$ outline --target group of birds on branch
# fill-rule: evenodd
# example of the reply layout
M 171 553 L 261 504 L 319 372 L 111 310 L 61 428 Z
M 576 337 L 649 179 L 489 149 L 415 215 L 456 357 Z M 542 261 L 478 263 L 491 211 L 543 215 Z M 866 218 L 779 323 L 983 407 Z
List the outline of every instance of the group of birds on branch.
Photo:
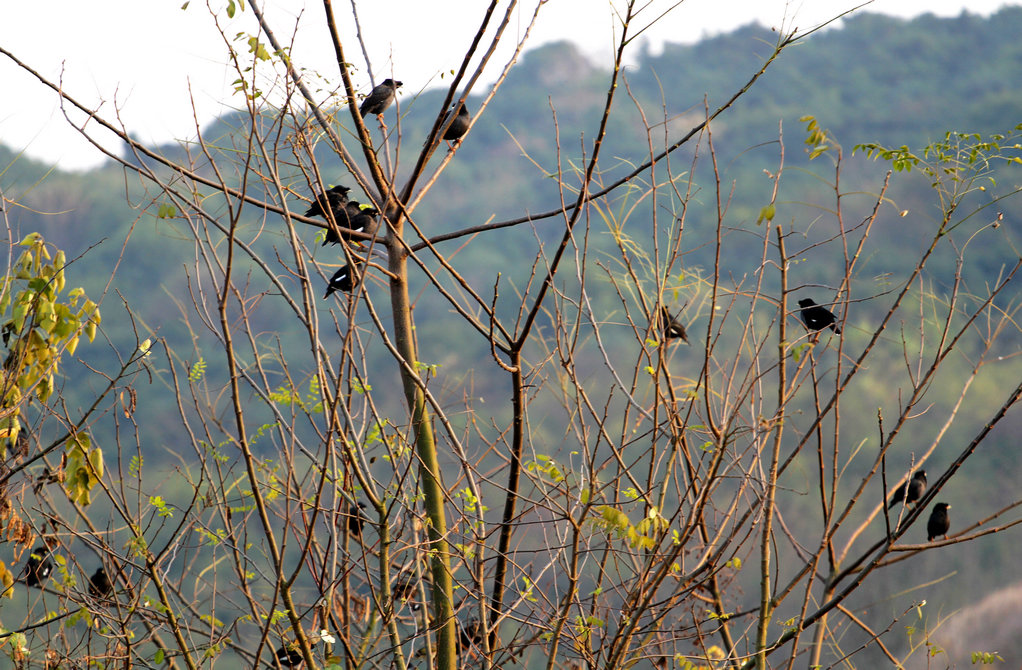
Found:
M 810 297 L 798 300 L 801 320 L 810 331 L 820 331 L 828 327 L 836 334 L 841 334 L 837 317 L 826 307 L 818 305 Z M 915 503 L 922 497 L 926 489 L 927 482 L 925 470 L 917 470 L 905 485 L 897 489 L 887 504 L 888 509 L 903 502 L 907 505 Z M 946 538 L 950 525 L 948 510 L 952 509 L 948 503 L 939 502 L 934 505 L 927 526 L 928 542 L 940 537 Z M 672 315 L 668 307 L 664 304 L 660 309 L 660 324 L 665 340 L 680 339 L 689 344 L 686 329 L 677 316 Z
M 348 199 L 350 188 L 337 184 L 325 192 L 316 194 L 305 216 L 324 218 L 329 223 L 323 245 L 351 242 L 360 247 L 364 246 L 362 235 L 356 236 L 351 233 L 359 233 L 372 240 L 378 231 L 380 211 L 370 206 L 364 207 L 357 201 Z M 397 90 L 404 83 L 388 78 L 374 88 L 361 104 L 359 110 L 363 118 L 370 114 L 381 115 L 394 102 Z M 360 274 L 356 259 L 354 268 L 351 263 L 344 265 L 335 272 L 328 282 L 324 300 L 337 291 L 350 293 L 358 286 Z M 460 104 L 456 112 L 449 112 L 442 126 L 446 129 L 441 139 L 448 141 L 458 140 L 465 135 L 472 120 L 464 104 Z
M 908 505 L 916 503 L 922 498 L 927 486 L 927 479 L 925 471 L 920 469 L 913 473 L 909 481 L 897 489 L 886 506 L 889 509 L 901 503 Z M 937 502 L 932 509 L 927 525 L 928 542 L 940 537 L 946 538 L 950 527 L 950 520 L 948 512 L 951 508 L 949 504 L 942 502 Z
M 403 85 L 403 82 L 388 78 L 374 88 L 361 104 L 359 110 L 361 117 L 365 118 L 368 114 L 382 115 L 387 108 L 393 103 L 396 97 L 397 88 Z M 471 116 L 463 103 L 457 107 L 456 112 L 448 112 L 441 127 L 446 128 L 442 139 L 446 141 L 458 140 L 466 134 L 471 122 Z
M 369 95 L 364 99 L 359 108 L 360 115 L 363 119 L 370 114 L 380 116 L 395 101 L 397 89 L 402 86 L 403 82 L 389 78 L 373 88 Z M 448 113 L 441 127 L 446 127 L 442 140 L 451 141 L 459 139 L 467 133 L 471 121 L 471 117 L 465 105 L 461 104 L 457 108 L 456 113 Z
M 800 315 L 807 328 L 817 332 L 829 327 L 836 334 L 842 333 L 835 315 L 827 308 L 817 305 L 810 297 L 798 301 L 800 308 Z M 922 498 L 927 486 L 926 472 L 918 469 L 903 486 L 897 489 L 888 504 L 888 508 L 903 502 L 907 505 L 915 503 Z M 939 502 L 934 505 L 927 526 L 928 542 L 940 537 L 946 538 L 950 525 L 948 510 L 952 509 L 948 503 Z
M 308 217 L 319 216 L 325 219 L 331 224 L 327 229 L 323 245 L 352 242 L 359 246 L 363 246 L 362 238 L 356 237 L 352 233 L 360 233 L 374 239 L 379 226 L 379 211 L 372 207 L 363 208 L 358 201 L 349 200 L 348 196 L 349 188 L 338 184 L 324 193 L 317 194 L 312 204 L 304 215 Z M 350 264 L 345 264 L 329 280 L 324 299 L 336 291 L 352 292 L 358 283 L 357 268 L 352 268 Z
M 27 586 L 41 589 L 52 572 L 53 566 L 49 546 L 41 545 L 31 552 L 22 573 L 24 582 Z M 113 592 L 113 586 L 108 575 L 103 567 L 99 567 L 89 578 L 89 584 L 88 591 L 89 595 L 95 598 L 109 597 Z
M 807 329 L 814 331 L 819 331 L 829 327 L 835 334 L 840 334 L 841 330 L 837 323 L 837 317 L 825 307 L 818 305 L 810 298 L 805 298 L 798 301 L 800 308 L 800 316 Z M 680 339 L 687 344 L 689 344 L 687 332 L 678 315 L 672 315 L 670 309 L 664 304 L 660 310 L 660 323 L 665 340 Z
M 324 244 L 352 240 L 349 231 L 364 233 L 372 237 L 378 228 L 378 211 L 372 208 L 362 209 L 357 201 L 349 201 L 347 195 L 350 189 L 343 186 L 335 186 L 324 194 L 318 195 L 306 215 L 327 217 L 328 209 L 337 228 L 329 227 Z M 817 332 L 828 328 L 839 336 L 842 332 L 835 314 L 809 297 L 798 300 L 801 320 L 808 330 Z M 397 89 L 403 82 L 387 79 L 373 89 L 363 102 L 359 110 L 363 118 L 369 114 L 382 114 L 394 101 Z M 912 504 L 921 498 L 926 487 L 926 476 L 923 470 L 915 472 L 909 482 L 895 492 L 890 501 L 891 506 L 899 503 Z M 659 314 L 660 327 L 665 340 L 679 339 L 688 344 L 687 332 L 678 315 L 673 315 L 667 305 L 662 305 Z M 449 141 L 459 139 L 467 132 L 471 119 L 465 107 L 461 105 L 452 119 L 450 112 L 444 122 L 446 129 L 442 139 Z M 948 503 L 935 503 L 927 527 L 929 541 L 941 536 L 946 537 L 949 528 Z M 336 291 L 351 292 L 357 285 L 357 278 L 353 268 L 346 264 L 331 277 L 325 297 Z
M 331 224 L 327 229 L 323 245 L 351 242 L 361 247 L 364 242 L 352 233 L 361 233 L 373 240 L 379 227 L 379 211 L 372 207 L 363 208 L 358 201 L 349 200 L 347 194 L 351 190 L 347 187 L 338 185 L 316 196 L 311 206 L 304 215 L 308 217 L 319 216 L 325 219 Z M 324 299 L 336 291 L 352 292 L 358 284 L 358 267 L 353 268 L 351 264 L 345 264 L 330 277 Z

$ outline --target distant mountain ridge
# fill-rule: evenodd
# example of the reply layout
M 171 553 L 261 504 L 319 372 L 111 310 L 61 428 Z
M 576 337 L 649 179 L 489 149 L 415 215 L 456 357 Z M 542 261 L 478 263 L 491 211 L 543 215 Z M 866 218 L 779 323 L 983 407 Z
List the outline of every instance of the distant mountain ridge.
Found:
M 821 31 L 785 51 L 752 90 L 715 122 L 713 140 L 727 178 L 740 184 L 731 207 L 740 219 L 754 220 L 766 184 L 761 172 L 774 166 L 776 150 L 761 147 L 762 157 L 749 161 L 749 151 L 777 140 L 778 122 L 783 120 L 790 164 L 801 160 L 801 115 L 812 114 L 850 150 L 854 143 L 874 141 L 918 147 L 952 129 L 989 133 L 1003 131 L 1022 121 L 1022 88 L 1016 86 L 1022 58 L 1022 7 L 1008 7 L 987 18 L 965 13 L 952 19 L 925 15 L 909 21 L 866 12 L 845 19 L 841 27 Z M 414 214 L 431 234 L 550 209 L 560 202 L 554 173 L 582 157 L 580 147 L 591 142 L 605 97 L 606 72 L 586 59 L 575 46 L 562 41 L 528 51 L 461 146 L 458 155 Z M 688 45 L 666 45 L 659 54 L 640 50 L 636 64 L 625 71 L 628 91 L 620 90 L 603 152 L 602 178 L 613 179 L 647 158 L 648 139 L 636 104 L 654 128 L 655 141 L 673 140 L 702 118 L 704 95 L 712 108 L 722 103 L 761 66 L 778 34 L 757 24 Z M 82 173 L 57 172 L 0 146 L 0 185 L 6 197 L 23 202 L 26 208 L 7 208 L 15 230 L 40 230 L 75 256 L 103 237 L 121 238 L 140 213 L 126 204 L 123 169 L 110 165 Z M 121 266 L 122 277 L 146 278 L 123 287 L 128 299 L 135 293 L 161 317 L 163 297 L 145 285 L 180 287 L 180 268 L 148 263 L 149 258 L 165 258 L 167 241 L 176 237 L 171 222 L 145 219 L 130 241 L 145 270 Z M 402 167 L 407 168 L 442 106 L 443 93 L 432 89 L 416 97 L 401 96 Z M 486 274 L 509 252 L 533 253 L 533 233 L 521 228 L 493 233 L 490 244 L 471 246 L 460 260 Z M 202 135 L 210 144 L 229 149 L 234 135 L 247 128 L 240 116 L 230 114 L 207 127 Z M 345 183 L 345 169 L 322 142 L 317 153 L 324 180 Z M 109 243 L 89 252 L 95 261 L 82 269 L 113 267 L 120 250 Z M 301 207 L 308 187 L 295 181 L 293 206 Z M 179 159 L 186 155 L 182 146 L 155 147 Z M 858 169 L 880 175 L 885 166 L 860 162 Z M 694 218 L 706 204 L 698 196 L 689 204 Z M 899 231 L 911 240 L 915 221 L 908 220 Z M 538 234 L 556 234 L 555 225 L 539 224 Z M 468 107 L 476 113 L 478 97 L 471 96 Z M 791 199 L 813 196 L 796 190 Z M 666 107 L 668 131 L 661 131 Z
M 801 146 L 799 117 L 811 113 L 847 147 L 869 141 L 918 147 L 952 129 L 988 133 L 1003 131 L 1022 121 L 1022 89 L 1016 86 L 1022 61 L 1022 7 L 1008 7 L 987 18 L 965 13 L 952 19 L 925 15 L 909 20 L 862 12 L 844 20 L 841 27 L 821 31 L 785 51 L 750 92 L 714 123 L 715 145 L 727 168 L 750 189 L 762 188 L 762 161 L 732 161 L 734 157 L 776 139 L 780 120 L 791 148 Z M 557 185 L 550 175 L 581 157 L 580 139 L 586 147 L 597 127 L 607 73 L 588 61 L 574 45 L 562 41 L 528 51 L 459 149 L 457 157 L 416 212 L 433 233 L 549 209 L 559 202 Z M 635 65 L 624 72 L 629 92 L 619 91 L 603 153 L 603 171 L 609 179 L 645 159 L 648 141 L 636 103 L 660 135 L 665 107 L 671 141 L 702 118 L 704 95 L 711 109 L 723 102 L 759 68 L 778 36 L 769 29 L 754 24 L 689 45 L 665 45 L 660 53 L 640 51 Z M 121 169 L 110 165 L 82 173 L 47 172 L 47 167 L 0 146 L 0 166 L 12 165 L 0 178 L 6 197 L 24 201 L 28 209 L 11 210 L 12 223 L 24 229 L 40 229 L 61 243 L 87 246 L 98 236 L 116 237 L 138 214 L 125 205 Z M 432 89 L 416 97 L 402 96 L 402 165 L 406 168 L 442 107 L 443 93 Z M 247 127 L 236 114 L 209 125 L 202 134 L 211 145 L 230 146 L 231 137 Z M 322 142 L 317 155 L 326 181 L 344 182 L 344 169 Z M 734 208 L 761 206 L 754 193 L 737 193 Z M 180 146 L 156 147 L 178 159 L 186 155 Z M 145 235 L 136 234 L 135 243 L 148 245 Z M 473 94 L 468 105 L 475 113 L 478 99 Z M 296 195 L 308 188 L 297 183 Z

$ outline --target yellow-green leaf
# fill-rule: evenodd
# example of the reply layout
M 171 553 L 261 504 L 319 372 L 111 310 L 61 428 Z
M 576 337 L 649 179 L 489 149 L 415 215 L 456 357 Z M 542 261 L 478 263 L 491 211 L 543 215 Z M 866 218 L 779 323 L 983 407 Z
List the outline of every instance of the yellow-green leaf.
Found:
M 756 222 L 758 226 L 764 221 L 771 222 L 775 216 L 776 210 L 775 205 L 771 204 L 762 208 Z

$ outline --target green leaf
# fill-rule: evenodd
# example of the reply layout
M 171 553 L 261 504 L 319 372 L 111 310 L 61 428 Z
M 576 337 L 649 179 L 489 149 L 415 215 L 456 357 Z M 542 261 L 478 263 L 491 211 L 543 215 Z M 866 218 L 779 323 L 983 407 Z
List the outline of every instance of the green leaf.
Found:
M 24 237 L 19 243 L 19 245 L 25 247 L 29 247 L 38 245 L 42 243 L 43 238 L 41 234 L 37 232 L 33 232 Z
M 809 155 L 809 159 L 812 160 L 829 150 L 829 146 L 825 144 L 821 144 L 815 148 Z
M 192 366 L 189 372 L 188 378 L 191 383 L 196 383 L 204 377 L 207 365 L 203 358 L 201 356 L 198 361 Z
M 761 224 L 764 220 L 771 223 L 776 213 L 776 209 L 773 203 L 762 208 L 756 222 L 757 225 Z
M 266 61 L 270 59 L 270 55 L 261 42 L 255 37 L 250 37 L 248 40 L 248 45 L 251 53 L 253 53 L 260 61 Z

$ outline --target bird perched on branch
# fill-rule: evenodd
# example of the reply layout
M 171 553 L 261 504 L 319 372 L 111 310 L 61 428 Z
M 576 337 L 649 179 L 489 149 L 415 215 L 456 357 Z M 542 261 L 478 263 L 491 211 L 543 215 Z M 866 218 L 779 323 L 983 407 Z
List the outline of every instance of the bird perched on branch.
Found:
M 106 597 L 112 593 L 113 587 L 109 578 L 104 568 L 100 566 L 89 579 L 89 584 L 88 593 L 92 596 L 97 598 L 102 597 Z
M 409 602 L 411 611 L 415 612 L 421 609 L 421 604 L 414 601 L 417 591 L 415 583 L 409 579 L 400 579 L 395 582 L 392 591 L 392 597 L 397 602 Z
M 896 490 L 889 503 L 888 508 L 892 507 L 903 501 L 907 504 L 913 503 L 921 498 L 926 489 L 927 483 L 926 474 L 924 470 L 918 470 L 912 476 L 910 480 Z
M 359 502 L 357 505 L 349 504 L 345 513 L 347 519 L 346 524 L 349 534 L 356 539 L 360 537 L 365 524 L 368 519 L 362 511 L 367 508 L 364 503 Z
M 482 646 L 482 631 L 478 620 L 473 620 L 464 626 L 459 626 L 459 640 L 462 652 L 467 651 L 471 646 Z
M 470 125 L 471 117 L 464 104 L 458 108 L 458 110 L 452 121 L 450 113 L 445 119 L 444 126 L 450 121 L 449 125 L 443 136 L 443 140 L 451 141 L 459 139 L 465 135 Z
M 303 658 L 297 643 L 290 645 L 286 644 L 282 646 L 275 652 L 275 657 L 282 667 L 297 667 L 303 663 Z
M 30 555 L 26 564 L 24 572 L 25 575 L 24 580 L 27 586 L 41 588 L 42 585 L 52 572 L 52 562 L 49 556 L 50 552 L 48 546 L 42 545 L 34 550 Z
M 306 211 L 305 216 L 319 216 L 329 221 L 331 217 L 327 216 L 327 210 L 331 213 L 334 224 L 341 228 L 350 226 L 348 213 L 350 205 L 347 194 L 351 190 L 347 187 L 338 185 L 330 189 L 324 194 L 317 194 L 310 208 Z M 332 227 L 328 227 L 326 237 L 323 243 L 325 245 L 332 241 L 336 243 L 339 239 Z
M 348 231 L 360 232 L 374 237 L 380 224 L 377 219 L 379 212 L 374 208 L 370 207 L 363 209 L 358 201 L 349 201 L 344 208 L 344 214 L 334 216 L 339 227 L 338 231 L 328 227 L 323 245 L 336 244 L 342 240 L 353 241 L 360 246 L 364 245 L 362 240 L 354 240 Z
M 328 190 L 325 194 L 317 194 L 312 204 L 305 213 L 306 217 L 319 216 L 326 218 L 326 212 L 328 209 L 334 213 L 335 220 L 340 224 L 337 213 L 339 211 L 343 211 L 348 199 L 347 193 L 351 190 L 349 188 L 341 185 L 337 185 Z
M 841 333 L 836 317 L 831 311 L 824 307 L 817 305 L 810 297 L 797 301 L 801 309 L 801 316 L 802 320 L 808 329 L 818 331 L 828 327 L 837 334 Z
M 362 208 L 351 220 L 351 230 L 355 232 L 361 232 L 371 236 L 374 236 L 378 229 L 379 225 L 378 216 L 379 218 L 379 211 L 371 206 L 367 208 Z
M 324 299 L 328 297 L 336 291 L 351 292 L 358 283 L 358 279 L 350 265 L 345 265 L 335 272 L 329 281 Z
M 946 539 L 950 523 L 948 512 L 951 507 L 948 503 L 938 502 L 934 506 L 927 524 L 928 541 L 932 541 L 936 538 L 942 536 Z
M 395 98 L 397 88 L 404 84 L 400 81 L 396 81 L 392 79 L 388 78 L 374 88 L 368 96 L 363 101 L 359 109 L 361 117 L 364 118 L 369 114 L 381 115 L 393 102 Z
M 686 330 L 677 317 L 671 315 L 669 308 L 666 306 L 661 306 L 660 314 L 661 320 L 660 324 L 663 330 L 664 336 L 667 340 L 674 339 L 680 339 L 687 344 L 689 343 Z

